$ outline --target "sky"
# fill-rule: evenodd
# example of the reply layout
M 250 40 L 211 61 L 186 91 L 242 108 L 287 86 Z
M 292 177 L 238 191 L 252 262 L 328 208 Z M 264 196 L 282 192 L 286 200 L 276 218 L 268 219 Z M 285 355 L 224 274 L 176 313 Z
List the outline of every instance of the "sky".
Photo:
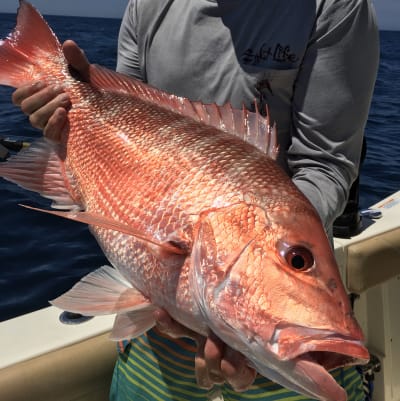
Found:
M 121 18 L 128 0 L 31 0 L 32 4 L 41 11 L 42 14 L 73 15 Z M 379 28 L 387 30 L 400 30 L 400 0 L 372 0 L 376 10 Z M 7 12 L 14 13 L 18 6 L 18 0 L 0 0 L 0 12 Z

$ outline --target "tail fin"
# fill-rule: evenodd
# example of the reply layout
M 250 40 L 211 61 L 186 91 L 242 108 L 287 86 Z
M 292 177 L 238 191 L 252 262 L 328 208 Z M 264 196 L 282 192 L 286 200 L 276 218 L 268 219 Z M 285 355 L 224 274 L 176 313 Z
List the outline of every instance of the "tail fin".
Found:
M 62 71 L 67 66 L 59 41 L 39 12 L 30 4 L 23 0 L 20 0 L 20 6 L 18 10 L 16 26 L 11 34 L 5 39 L 0 41 L 0 84 L 14 87 L 18 87 L 24 84 L 45 78 L 50 70 L 57 72 Z

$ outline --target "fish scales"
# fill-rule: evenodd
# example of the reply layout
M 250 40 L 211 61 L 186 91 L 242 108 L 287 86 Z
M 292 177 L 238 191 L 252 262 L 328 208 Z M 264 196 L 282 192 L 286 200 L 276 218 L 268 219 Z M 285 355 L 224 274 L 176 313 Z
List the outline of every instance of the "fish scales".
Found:
M 284 200 L 289 199 L 285 185 L 288 179 L 271 160 L 253 148 L 249 151 L 250 146 L 216 129 L 139 100 L 126 97 L 123 102 L 118 102 L 117 115 L 107 115 L 111 96 L 99 96 L 90 102 L 93 106 L 84 111 L 90 121 L 84 121 L 91 129 L 81 130 L 80 109 L 71 118 L 71 132 L 79 134 L 68 138 L 69 156 L 66 161 L 81 186 L 80 195 L 84 200 L 87 210 L 108 212 L 109 208 L 99 206 L 98 196 L 112 195 L 107 199 L 115 214 L 114 218 L 125 219 L 124 223 L 130 223 L 129 219 L 142 220 L 143 225 L 153 231 L 155 225 L 163 222 L 158 209 L 161 204 L 167 220 L 174 214 L 174 209 L 185 210 L 188 215 L 198 215 L 200 210 L 234 203 L 250 198 L 263 204 L 266 209 L 272 207 L 271 202 L 276 202 L 284 209 Z M 88 162 L 85 148 L 94 144 L 96 152 Z M 270 197 L 272 189 L 283 195 L 281 200 Z M 155 223 L 142 215 L 144 210 L 150 211 Z M 119 117 L 124 115 L 124 129 L 119 128 Z M 99 119 L 99 115 L 108 116 L 107 124 Z M 123 204 L 126 209 L 121 214 L 117 211 Z M 129 208 L 123 200 L 129 198 Z M 133 109 L 139 112 L 128 113 Z M 299 196 L 295 191 L 292 196 Z M 132 173 L 135 177 L 132 183 Z
M 37 11 L 25 1 L 20 1 L 16 30 L 0 43 L 0 84 L 16 87 L 37 80 L 62 86 L 71 99 L 72 106 L 68 114 L 69 122 L 59 144 L 41 139 L 0 165 L 0 176 L 51 199 L 55 209 L 45 212 L 87 224 L 113 267 L 104 266 L 86 276 L 69 291 L 52 302 L 58 307 L 82 314 L 117 314 L 111 336 L 116 340 L 138 336 L 155 325 L 153 314 L 156 307 L 163 307 L 179 322 L 205 336 L 212 331 L 230 346 L 242 352 L 259 373 L 289 388 L 322 401 L 346 401 L 346 394 L 327 371 L 336 367 L 367 362 L 369 355 L 363 344 L 363 335 L 355 319 L 328 239 L 316 211 L 272 158 L 277 154 L 275 129 L 258 113 L 234 110 L 229 106 L 205 105 L 165 93 L 139 82 L 97 66 L 91 66 L 89 82 L 84 82 L 71 75 L 58 40 Z

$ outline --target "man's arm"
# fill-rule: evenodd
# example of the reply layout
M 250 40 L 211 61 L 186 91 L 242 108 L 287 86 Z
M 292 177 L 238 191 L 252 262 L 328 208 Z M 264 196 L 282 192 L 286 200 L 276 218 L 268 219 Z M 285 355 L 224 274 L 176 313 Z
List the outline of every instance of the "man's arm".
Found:
M 127 5 L 120 28 L 118 42 L 118 53 L 116 70 L 121 73 L 134 77 L 143 81 L 143 77 L 140 69 L 140 65 L 138 53 L 138 47 L 136 33 L 136 28 L 137 24 L 136 17 L 136 1 L 132 0 Z
M 317 209 L 326 227 L 330 227 L 334 220 L 344 209 L 351 184 L 357 176 L 364 130 L 368 114 L 379 61 L 379 39 L 374 14 L 369 0 L 349 0 L 345 2 L 329 1 L 325 3 L 315 27 L 295 85 L 293 108 L 292 144 L 288 151 L 288 163 L 293 175 L 293 181 Z

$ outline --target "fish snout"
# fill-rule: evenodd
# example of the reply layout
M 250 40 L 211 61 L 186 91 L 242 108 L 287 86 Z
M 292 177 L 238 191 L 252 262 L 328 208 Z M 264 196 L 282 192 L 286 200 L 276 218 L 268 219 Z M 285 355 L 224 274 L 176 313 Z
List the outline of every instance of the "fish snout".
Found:
M 354 312 L 352 310 L 345 315 L 345 320 L 346 334 L 350 337 L 351 337 L 360 341 L 364 341 L 364 335 L 362 330 L 357 320 L 356 319 Z

